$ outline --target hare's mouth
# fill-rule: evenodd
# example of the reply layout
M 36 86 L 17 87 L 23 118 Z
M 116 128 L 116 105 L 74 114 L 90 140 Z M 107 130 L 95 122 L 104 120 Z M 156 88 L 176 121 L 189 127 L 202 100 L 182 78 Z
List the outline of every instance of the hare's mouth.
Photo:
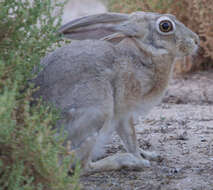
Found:
M 179 55 L 180 56 L 196 55 L 198 51 L 198 49 L 199 47 L 197 42 L 196 42 L 192 39 L 181 43 L 180 43 L 178 47 Z
M 194 49 L 191 54 L 192 55 L 197 55 L 199 48 L 199 46 L 197 44 L 194 48 Z

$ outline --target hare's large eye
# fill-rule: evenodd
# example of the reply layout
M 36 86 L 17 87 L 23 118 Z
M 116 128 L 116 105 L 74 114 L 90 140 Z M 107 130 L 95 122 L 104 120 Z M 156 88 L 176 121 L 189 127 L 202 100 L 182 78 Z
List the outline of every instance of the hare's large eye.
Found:
M 173 30 L 173 26 L 172 22 L 171 22 L 168 20 L 164 20 L 159 23 L 159 28 L 161 31 L 162 32 L 168 33 L 169 32 Z
M 159 18 L 156 23 L 156 27 L 158 32 L 163 35 L 169 35 L 174 33 L 175 31 L 175 24 L 170 18 L 166 16 L 163 16 Z

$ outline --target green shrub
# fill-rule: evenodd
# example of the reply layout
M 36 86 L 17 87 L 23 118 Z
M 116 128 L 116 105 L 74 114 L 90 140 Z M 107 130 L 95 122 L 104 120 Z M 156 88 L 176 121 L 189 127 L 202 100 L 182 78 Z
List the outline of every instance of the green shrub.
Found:
M 76 171 L 73 177 L 68 176 L 68 171 L 71 157 L 66 154 L 66 150 L 62 147 L 63 138 L 56 138 L 56 131 L 52 130 L 52 127 L 58 118 L 59 114 L 52 108 L 41 104 L 41 102 L 34 106 L 30 106 L 33 90 L 32 86 L 27 83 L 33 77 L 32 72 L 33 68 L 40 63 L 40 59 L 45 55 L 45 51 L 53 49 L 61 39 L 56 34 L 56 30 L 59 26 L 61 21 L 60 17 L 63 5 L 54 0 L 0 0 L 0 190 L 37 190 L 44 189 L 53 190 L 78 189 L 78 178 L 79 170 L 76 166 Z M 63 155 L 63 159 L 59 166 L 59 155 Z

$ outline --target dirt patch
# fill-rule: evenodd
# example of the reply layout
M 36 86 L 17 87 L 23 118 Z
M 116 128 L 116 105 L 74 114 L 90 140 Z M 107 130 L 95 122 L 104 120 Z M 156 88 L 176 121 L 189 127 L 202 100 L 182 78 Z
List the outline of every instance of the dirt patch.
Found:
M 213 103 L 213 76 L 212 72 L 204 72 L 188 75 L 182 78 L 178 78 L 172 81 L 167 94 L 162 104 L 154 108 L 144 121 L 140 119 L 136 127 L 137 131 L 139 146 L 144 149 L 158 152 L 164 159 L 160 162 L 151 162 L 151 168 L 146 168 L 142 171 L 129 171 L 125 170 L 108 172 L 97 173 L 86 177 L 82 177 L 81 180 L 85 190 L 213 190 Z M 107 155 L 117 152 L 125 151 L 119 138 L 115 135 L 112 143 L 106 146 L 107 151 Z
M 178 76 L 174 79 L 171 82 L 167 93 L 164 99 L 164 102 L 170 103 L 183 104 L 200 104 L 198 105 L 207 104 L 213 104 L 213 76 L 212 72 L 211 72 L 205 71 L 207 72 L 200 72 L 186 75 Z

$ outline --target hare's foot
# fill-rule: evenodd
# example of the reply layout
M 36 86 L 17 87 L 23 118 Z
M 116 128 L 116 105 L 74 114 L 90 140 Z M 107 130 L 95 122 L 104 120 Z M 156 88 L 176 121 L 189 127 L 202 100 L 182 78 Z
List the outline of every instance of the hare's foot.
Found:
M 159 162 L 163 160 L 163 157 L 158 154 L 159 153 L 154 152 L 146 151 L 142 149 L 140 149 L 140 154 L 144 159 L 152 161 L 156 161 Z
M 89 163 L 87 170 L 85 173 L 90 173 L 104 171 L 119 170 L 125 168 L 125 169 L 134 170 L 141 170 L 146 167 L 149 167 L 150 165 L 149 161 L 142 158 L 139 158 L 130 153 L 119 153 L 112 156 L 110 156 L 98 161 Z
M 117 132 L 118 134 L 121 138 L 127 151 L 127 152 L 131 153 L 137 157 L 138 157 L 142 156 L 144 159 L 154 161 L 160 161 L 162 160 L 161 156 L 154 152 L 145 151 L 139 148 L 137 143 L 135 127 L 134 126 L 133 118 L 131 116 L 128 120 L 128 118 L 120 121 L 119 125 L 117 127 Z

